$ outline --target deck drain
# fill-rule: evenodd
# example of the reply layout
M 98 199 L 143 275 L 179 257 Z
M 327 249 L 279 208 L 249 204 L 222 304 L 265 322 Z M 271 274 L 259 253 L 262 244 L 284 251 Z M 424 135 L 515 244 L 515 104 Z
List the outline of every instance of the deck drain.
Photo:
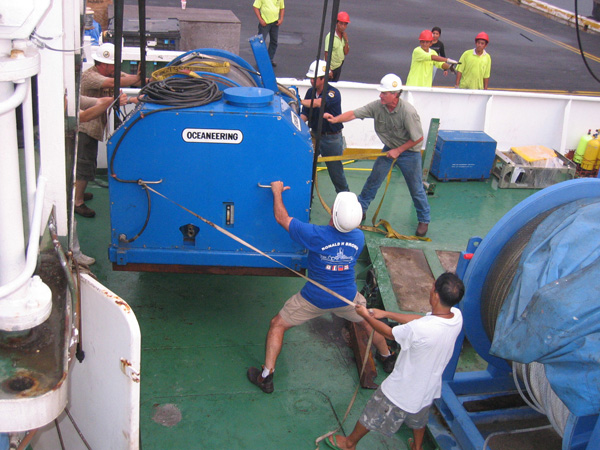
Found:
M 7 380 L 3 383 L 4 390 L 8 392 L 22 392 L 30 389 L 36 385 L 37 383 L 35 379 L 29 376 L 20 375 L 11 378 Z
M 175 404 L 165 404 L 163 405 L 154 405 L 155 412 L 152 418 L 153 421 L 164 426 L 170 427 L 174 426 L 179 423 L 182 419 L 182 415 L 180 411 Z

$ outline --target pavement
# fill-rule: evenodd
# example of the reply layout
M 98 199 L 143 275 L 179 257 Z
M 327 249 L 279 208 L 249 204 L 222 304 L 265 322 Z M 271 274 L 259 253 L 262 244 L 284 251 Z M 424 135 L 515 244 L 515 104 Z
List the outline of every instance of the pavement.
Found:
M 553 0 L 550 2 L 545 2 L 537 0 L 507 0 L 513 1 L 521 6 L 549 16 L 554 20 L 575 26 L 575 2 L 570 0 Z M 579 25 L 582 29 L 591 32 L 600 33 L 600 22 L 592 17 L 593 0 L 576 0 Z
M 350 50 L 342 71 L 341 80 L 376 84 L 387 73 L 396 73 L 404 80 L 409 73 L 412 50 L 418 45 L 418 36 L 421 30 L 439 26 L 443 31 L 441 38 L 445 45 L 447 56 L 458 59 L 464 51 L 474 46 L 474 36 L 481 31 L 487 31 L 491 40 L 487 50 L 492 57 L 492 74 L 490 80 L 490 89 L 600 95 L 600 84 L 588 71 L 580 53 L 576 30 L 560 17 L 574 6 L 570 0 L 552 0 L 552 5 L 536 0 L 397 0 L 344 0 L 339 8 L 349 13 L 351 22 L 347 30 L 350 42 Z M 286 2 L 285 18 L 280 28 L 275 71 L 277 77 L 292 78 L 304 78 L 309 65 L 319 54 L 319 43 L 329 29 L 332 1 L 326 14 L 325 31 L 320 35 L 324 0 L 290 1 Z M 252 64 L 254 59 L 247 39 L 257 33 L 257 22 L 250 2 L 241 3 L 237 0 L 187 0 L 187 9 L 196 8 L 231 10 L 241 22 L 240 45 L 240 56 Z M 600 80 L 600 34 L 593 31 L 599 24 L 583 16 L 591 13 L 591 0 L 579 0 L 580 17 L 587 25 L 587 31 L 580 31 L 579 37 L 590 68 Z M 435 87 L 453 87 L 455 83 L 453 74 L 445 77 L 439 72 L 434 81 Z M 181 0 L 147 0 L 147 6 L 180 6 Z M 137 0 L 126 0 L 125 4 L 137 4 Z

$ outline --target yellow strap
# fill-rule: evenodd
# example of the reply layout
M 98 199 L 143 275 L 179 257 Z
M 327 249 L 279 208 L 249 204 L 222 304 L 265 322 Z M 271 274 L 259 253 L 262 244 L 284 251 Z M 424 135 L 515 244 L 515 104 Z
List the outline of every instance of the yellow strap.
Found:
M 190 210 L 182 205 L 167 197 L 163 194 L 157 191 L 142 181 L 138 182 L 143 185 L 148 190 L 160 196 L 196 217 L 214 228 L 224 234 L 236 241 L 273 261 L 279 265 L 289 270 L 298 276 L 313 284 L 326 292 L 351 306 L 356 306 L 356 304 L 318 282 L 309 278 L 301 273 L 289 267 L 265 253 L 242 239 L 238 237 L 207 219 Z
M 377 151 L 361 153 L 362 154 L 352 154 L 336 156 L 329 156 L 325 157 L 320 155 L 317 160 L 319 162 L 340 161 L 349 160 L 372 160 L 385 155 L 381 150 L 377 150 Z
M 185 74 L 195 78 L 201 78 L 196 72 L 207 72 L 221 74 L 227 74 L 230 70 L 230 63 L 226 61 L 200 61 L 196 62 L 173 66 L 167 66 L 157 70 L 152 73 L 152 78 L 156 80 L 163 80 L 177 74 Z M 190 73 L 184 73 L 188 71 Z
M 396 159 L 394 159 L 388 172 L 386 184 L 384 192 L 376 211 L 372 219 L 373 226 L 360 225 L 359 227 L 361 230 L 374 232 L 383 234 L 388 238 L 392 238 L 406 240 L 417 240 L 431 242 L 431 238 L 400 234 L 395 230 L 387 220 L 382 220 L 376 222 L 380 209 L 382 205 L 390 183 L 393 169 Z M 315 178 L 315 189 L 322 205 L 328 214 L 331 214 L 331 208 L 326 203 L 319 192 L 318 185 L 318 175 Z M 319 157 L 318 161 L 326 160 L 324 161 L 347 159 L 350 157 L 338 156 L 333 157 Z M 370 153 L 369 153 L 362 155 L 353 155 L 353 159 L 362 159 L 366 155 L 375 155 Z M 377 155 L 383 156 L 380 151 Z M 379 228 L 381 225 L 384 229 Z

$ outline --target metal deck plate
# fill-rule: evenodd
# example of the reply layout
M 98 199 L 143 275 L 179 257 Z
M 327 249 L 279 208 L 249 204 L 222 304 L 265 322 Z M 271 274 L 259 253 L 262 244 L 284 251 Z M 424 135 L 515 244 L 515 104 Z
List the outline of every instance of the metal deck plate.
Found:
M 426 258 L 422 250 L 391 247 L 381 247 L 381 251 L 387 267 L 389 275 L 400 309 L 404 311 L 418 312 L 423 313 L 430 311 L 429 298 L 429 294 L 434 278 Z

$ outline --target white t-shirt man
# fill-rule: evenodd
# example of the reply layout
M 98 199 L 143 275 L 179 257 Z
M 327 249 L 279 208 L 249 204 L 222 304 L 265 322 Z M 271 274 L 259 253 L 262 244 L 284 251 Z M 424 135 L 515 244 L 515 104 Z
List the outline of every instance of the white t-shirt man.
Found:
M 381 385 L 382 391 L 390 401 L 403 410 L 413 414 L 432 404 L 434 399 L 439 398 L 441 394 L 441 380 L 442 374 L 453 353 L 455 342 L 461 330 L 463 321 L 461 311 L 454 307 L 450 309 L 454 316 L 450 318 L 428 314 L 421 318 L 393 328 L 392 332 L 396 341 L 401 347 L 394 369 Z

